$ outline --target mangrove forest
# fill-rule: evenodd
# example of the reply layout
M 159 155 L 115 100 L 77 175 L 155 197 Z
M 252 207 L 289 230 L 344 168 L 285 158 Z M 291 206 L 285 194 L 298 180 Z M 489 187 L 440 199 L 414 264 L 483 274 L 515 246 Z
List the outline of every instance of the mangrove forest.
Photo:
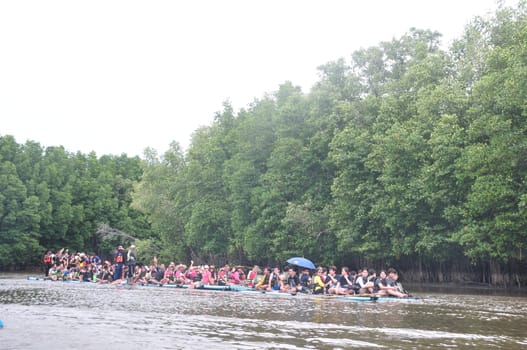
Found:
M 208 126 L 197 129 L 185 151 L 176 141 L 163 154 L 148 148 L 141 157 L 73 153 L 60 146 L 42 146 L 36 141 L 19 142 L 11 135 L 0 135 L 0 269 L 37 267 L 47 249 L 94 252 L 109 257 L 117 245 L 135 243 L 140 261 L 150 261 L 155 254 L 162 259 L 186 262 L 283 265 L 290 256 L 305 256 L 319 265 L 397 267 L 406 281 L 471 282 L 517 286 L 527 284 L 527 7 L 523 1 L 515 8 L 501 7 L 490 16 L 472 19 L 461 36 L 444 48 L 439 32 L 411 28 L 403 36 L 352 52 L 351 56 L 318 66 L 319 79 L 308 92 L 288 81 L 236 111 L 227 100 Z

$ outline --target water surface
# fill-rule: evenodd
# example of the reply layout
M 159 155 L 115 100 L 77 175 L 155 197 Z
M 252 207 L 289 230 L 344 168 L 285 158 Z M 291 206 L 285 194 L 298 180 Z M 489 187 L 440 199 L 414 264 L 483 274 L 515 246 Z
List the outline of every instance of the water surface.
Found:
M 69 349 L 74 347 L 115 349 L 318 349 L 371 348 L 388 349 L 446 349 L 527 349 L 527 297 L 420 293 L 421 300 L 410 302 L 354 302 L 331 299 L 317 299 L 249 293 L 208 291 L 85 284 L 73 284 L 44 281 L 28 281 L 21 278 L 0 278 L 0 318 L 4 323 L 4 328 L 0 330 L 0 349 Z

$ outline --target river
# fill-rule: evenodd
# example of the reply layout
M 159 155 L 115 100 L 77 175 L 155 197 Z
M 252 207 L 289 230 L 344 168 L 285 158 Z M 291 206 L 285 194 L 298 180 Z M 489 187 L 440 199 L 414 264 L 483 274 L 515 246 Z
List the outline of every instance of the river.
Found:
M 0 279 L 0 318 L 5 326 L 0 331 L 0 349 L 69 349 L 73 348 L 98 349 L 286 349 L 343 349 L 347 348 L 380 349 L 451 349 L 527 349 L 527 297 L 511 296 L 419 293 L 420 300 L 403 302 L 350 302 L 330 298 L 320 299 L 236 292 L 222 292 L 106 285 L 77 284 L 43 281 L 31 281 L 2 275 Z

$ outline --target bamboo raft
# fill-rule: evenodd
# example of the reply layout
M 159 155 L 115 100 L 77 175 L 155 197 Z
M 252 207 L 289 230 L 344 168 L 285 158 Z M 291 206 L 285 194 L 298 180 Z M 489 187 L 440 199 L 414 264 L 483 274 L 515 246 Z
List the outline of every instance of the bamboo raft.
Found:
M 203 285 L 193 288 L 189 285 L 173 284 L 129 284 L 125 281 L 120 284 L 114 284 L 117 286 L 131 286 L 143 288 L 178 289 L 205 291 L 232 292 L 271 296 L 292 297 L 307 298 L 326 299 L 357 302 L 408 302 L 422 300 L 417 297 L 411 296 L 407 298 L 402 298 L 383 296 L 379 296 L 372 294 L 346 295 L 325 294 L 297 293 L 293 293 L 274 291 L 259 291 L 251 287 L 236 285 L 228 285 L 224 286 L 216 285 Z M 28 276 L 27 280 L 32 281 L 51 282 L 93 285 L 96 283 L 73 280 L 53 281 L 48 278 L 33 276 Z

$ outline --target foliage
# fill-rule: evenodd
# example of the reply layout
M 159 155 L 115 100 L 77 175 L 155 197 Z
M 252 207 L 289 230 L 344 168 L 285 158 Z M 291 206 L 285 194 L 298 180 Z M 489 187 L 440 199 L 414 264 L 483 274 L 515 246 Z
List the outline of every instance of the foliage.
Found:
M 371 261 L 396 262 L 413 257 L 441 264 L 447 263 L 461 251 L 475 262 L 498 258 L 505 262 L 520 258 L 526 242 L 525 150 L 526 146 L 525 114 L 527 29 L 525 5 L 521 4 L 516 9 L 500 8 L 492 18 L 475 18 L 449 50 L 440 49 L 440 33 L 412 28 L 404 36 L 353 53 L 350 63 L 342 59 L 320 66 L 320 79 L 307 95 L 290 82 L 283 83 L 275 93 L 267 95 L 236 114 L 227 101 L 212 124 L 196 132 L 177 176 L 169 177 L 177 184 L 170 200 L 174 215 L 152 218 L 154 224 L 168 220 L 167 231 L 180 227 L 173 239 L 184 243 L 187 256 L 199 260 L 230 260 L 234 262 L 281 264 L 291 255 L 305 255 L 319 263 Z M 138 202 L 151 195 L 138 191 L 136 195 Z M 146 174 L 162 164 L 146 165 Z M 162 198 L 166 189 L 160 187 L 155 197 Z M 146 176 L 140 186 L 153 186 Z
M 67 152 L 61 147 L 49 147 L 44 149 L 37 143 L 30 141 L 19 145 L 11 135 L 0 136 L 0 268 L 21 267 L 37 265 L 46 249 L 57 250 L 63 247 L 75 250 L 93 252 L 108 256 L 117 244 L 123 243 L 121 239 L 110 240 L 100 234 L 100 224 L 115 227 L 134 236 L 141 237 L 148 233 L 149 225 L 145 215 L 130 207 L 134 184 L 140 180 L 142 172 L 141 161 L 138 157 L 129 158 L 125 155 L 96 157 L 94 153 L 87 155 L 79 153 L 73 154 Z
M 32 141 L 20 146 L 9 136 L 0 137 L 0 266 L 32 263 L 44 248 L 107 250 L 126 238 L 111 239 L 96 232 L 101 223 L 135 238 L 146 263 L 155 255 L 164 260 L 194 260 L 198 263 L 283 264 L 291 255 L 303 255 L 319 263 L 358 264 L 374 260 L 378 265 L 407 261 L 441 265 L 464 262 L 462 254 L 476 263 L 500 261 L 504 263 L 524 262 L 527 237 L 527 9 L 523 2 L 515 8 L 500 7 L 492 17 L 474 19 L 448 50 L 441 49 L 439 32 L 412 28 L 404 36 L 353 52 L 350 63 L 341 59 L 319 66 L 320 78 L 308 94 L 289 81 L 236 113 L 227 101 L 212 123 L 197 130 L 186 153 L 175 142 L 163 156 L 148 148 L 142 161 L 137 158 L 70 154 L 61 147 L 43 148 Z

